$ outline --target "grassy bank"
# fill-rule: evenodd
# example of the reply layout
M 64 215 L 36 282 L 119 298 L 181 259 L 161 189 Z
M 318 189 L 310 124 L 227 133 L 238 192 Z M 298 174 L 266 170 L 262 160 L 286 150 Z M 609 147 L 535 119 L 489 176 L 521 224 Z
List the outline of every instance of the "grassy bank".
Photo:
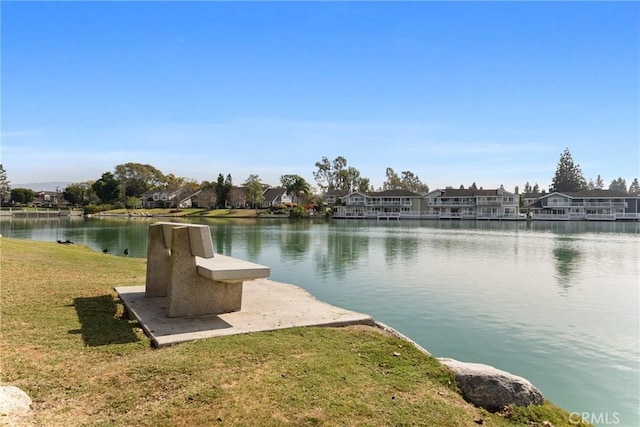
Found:
M 168 208 L 164 209 L 158 208 L 152 209 L 115 209 L 98 213 L 97 215 L 141 216 L 177 217 L 204 217 L 227 218 L 255 218 L 268 212 L 268 210 L 262 209 L 256 211 L 255 209 L 210 209 L 212 210 L 192 208 L 179 209 Z M 282 215 L 286 218 L 288 216 Z
M 144 284 L 145 260 L 119 257 L 94 252 L 83 246 L 1 238 L 1 383 L 20 387 L 33 398 L 32 413 L 21 421 L 26 425 L 235 425 L 258 426 L 307 425 L 366 425 L 477 426 L 477 419 L 489 426 L 540 425 L 549 420 L 554 426 L 571 426 L 568 413 L 548 403 L 540 407 L 513 410 L 510 419 L 475 408 L 459 396 L 452 375 L 434 359 L 425 355 L 403 341 L 369 327 L 327 328 L 300 328 L 203 340 L 158 350 L 152 348 L 136 323 L 125 318 L 122 307 L 112 289 L 116 286 Z

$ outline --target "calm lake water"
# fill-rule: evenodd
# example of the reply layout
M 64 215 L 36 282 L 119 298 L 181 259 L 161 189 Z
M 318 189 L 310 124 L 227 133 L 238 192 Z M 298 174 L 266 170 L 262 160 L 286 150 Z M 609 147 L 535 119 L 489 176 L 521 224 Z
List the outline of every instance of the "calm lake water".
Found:
M 529 379 L 546 397 L 569 411 L 586 412 L 597 425 L 640 426 L 640 290 L 640 223 L 579 222 L 373 221 L 328 221 L 291 223 L 287 220 L 193 220 L 210 225 L 216 252 L 271 266 L 273 280 L 300 285 L 325 302 L 371 315 L 417 341 L 435 356 L 488 364 Z M 1 236 L 50 241 L 69 239 L 97 250 L 108 248 L 111 254 L 121 255 L 126 247 L 132 256 L 145 257 L 148 225 L 155 220 L 131 219 L 66 218 L 29 220 L 3 218 L 0 222 Z

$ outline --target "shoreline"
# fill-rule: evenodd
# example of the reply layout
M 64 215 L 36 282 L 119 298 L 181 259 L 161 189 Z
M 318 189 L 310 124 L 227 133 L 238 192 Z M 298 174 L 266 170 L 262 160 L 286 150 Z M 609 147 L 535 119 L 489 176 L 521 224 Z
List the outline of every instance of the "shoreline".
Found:
M 3 325 L 5 344 L 2 350 L 4 369 L 3 384 L 19 387 L 33 397 L 34 407 L 25 420 L 35 423 L 73 418 L 80 424 L 103 422 L 154 425 L 159 419 L 198 423 L 198 414 L 205 414 L 209 423 L 219 417 L 228 423 L 243 422 L 257 425 L 273 423 L 273 407 L 279 407 L 292 424 L 300 425 L 310 404 L 321 409 L 319 421 L 343 420 L 346 424 L 388 425 L 413 424 L 448 426 L 474 425 L 482 421 L 497 426 L 513 426 L 528 420 L 548 420 L 555 426 L 573 426 L 568 412 L 548 402 L 538 407 L 515 408 L 507 415 L 491 414 L 464 401 L 441 363 L 411 339 L 388 325 L 375 321 L 375 332 L 367 328 L 291 328 L 262 333 L 242 334 L 154 349 L 136 321 L 126 318 L 113 286 L 137 286 L 144 284 L 145 258 L 107 257 L 84 246 L 69 246 L 23 239 L 3 238 Z M 228 399 L 253 402 L 249 412 L 226 403 Z M 61 288 L 52 279 L 61 271 L 68 272 Z M 25 369 L 25 352 L 38 354 Z M 351 419 L 356 407 L 371 407 Z M 62 372 L 69 387 L 60 388 L 59 379 Z M 148 400 L 140 390 L 147 390 L 155 396 Z M 171 411 L 158 410 L 158 401 Z M 251 381 L 243 386 L 245 375 L 250 375 Z M 31 261 L 28 266 L 23 259 L 28 253 Z M 25 327 L 38 333 L 25 334 Z M 202 400 L 185 397 L 208 396 Z M 56 361 L 54 370 L 50 369 L 52 360 Z M 345 412 L 341 401 L 350 409 Z

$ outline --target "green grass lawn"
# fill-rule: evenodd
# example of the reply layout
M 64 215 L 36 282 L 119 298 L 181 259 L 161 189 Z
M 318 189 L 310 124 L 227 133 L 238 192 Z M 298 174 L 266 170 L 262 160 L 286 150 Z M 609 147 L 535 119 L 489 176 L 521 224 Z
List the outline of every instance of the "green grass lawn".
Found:
M 0 353 L 2 384 L 18 386 L 33 398 L 32 412 L 17 425 L 168 426 L 226 425 L 253 426 L 409 426 L 477 426 L 480 419 L 485 426 L 542 426 L 545 420 L 556 426 L 571 426 L 568 413 L 547 402 L 543 406 L 512 410 L 510 419 L 473 407 L 460 397 L 451 374 L 435 359 L 422 353 L 406 342 L 371 327 L 323 328 L 299 328 L 202 340 L 154 350 L 137 324 L 127 318 L 112 287 L 145 284 L 145 260 L 112 256 L 94 252 L 83 246 L 1 238 L 1 333 Z
M 101 212 L 98 214 L 109 215 L 141 215 L 164 216 L 187 217 L 191 216 L 225 218 L 254 218 L 267 211 L 263 209 L 257 211 L 254 209 L 214 209 L 210 210 L 197 208 L 182 209 L 178 210 L 173 208 L 159 209 L 161 208 L 147 209 L 126 209 L 122 208 Z

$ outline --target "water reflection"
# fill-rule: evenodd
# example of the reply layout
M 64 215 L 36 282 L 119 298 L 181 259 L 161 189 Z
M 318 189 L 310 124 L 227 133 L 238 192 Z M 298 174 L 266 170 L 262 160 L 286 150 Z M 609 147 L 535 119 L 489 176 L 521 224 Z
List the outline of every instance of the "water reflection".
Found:
M 586 222 L 408 221 L 333 221 L 291 223 L 287 220 L 186 219 L 181 221 L 209 224 L 217 252 L 271 266 L 273 280 L 300 285 L 325 302 L 370 314 L 406 334 L 436 354 L 492 364 L 529 378 L 553 401 L 572 410 L 589 410 L 606 404 L 610 411 L 619 411 L 624 425 L 640 425 L 637 412 L 638 398 L 638 278 L 640 274 L 640 223 Z M 1 218 L 0 231 L 3 236 L 50 241 L 69 239 L 98 251 L 108 246 L 116 256 L 128 246 L 132 257 L 146 257 L 148 225 L 158 219 L 67 218 L 30 220 Z
M 555 276 L 557 283 L 563 291 L 566 291 L 574 285 L 575 285 L 575 276 L 579 269 L 579 263 L 581 256 L 581 252 L 574 247 L 572 247 L 565 242 L 559 241 L 553 251 L 553 255 L 555 259 Z
M 281 234 L 280 239 L 280 248 L 282 256 L 287 259 L 296 260 L 300 260 L 304 258 L 309 251 L 311 240 L 310 230 L 312 226 L 308 222 L 297 221 L 293 222 L 284 223 L 280 229 Z
M 320 276 L 325 278 L 333 273 L 337 277 L 344 277 L 347 270 L 356 266 L 360 257 L 368 255 L 370 239 L 367 234 L 352 232 L 337 232 L 333 230 L 327 234 L 326 245 L 322 245 L 314 250 L 314 262 L 316 266 L 316 270 Z
M 391 232 L 386 235 L 384 239 L 385 259 L 388 265 L 399 260 L 404 263 L 408 261 L 413 260 L 417 257 L 419 245 L 419 238 L 411 237 L 404 235 L 399 235 L 396 233 Z
M 233 247 L 233 239 L 231 227 L 229 224 L 223 225 L 218 224 L 210 227 L 214 246 L 214 252 L 222 254 L 228 254 L 232 253 Z

